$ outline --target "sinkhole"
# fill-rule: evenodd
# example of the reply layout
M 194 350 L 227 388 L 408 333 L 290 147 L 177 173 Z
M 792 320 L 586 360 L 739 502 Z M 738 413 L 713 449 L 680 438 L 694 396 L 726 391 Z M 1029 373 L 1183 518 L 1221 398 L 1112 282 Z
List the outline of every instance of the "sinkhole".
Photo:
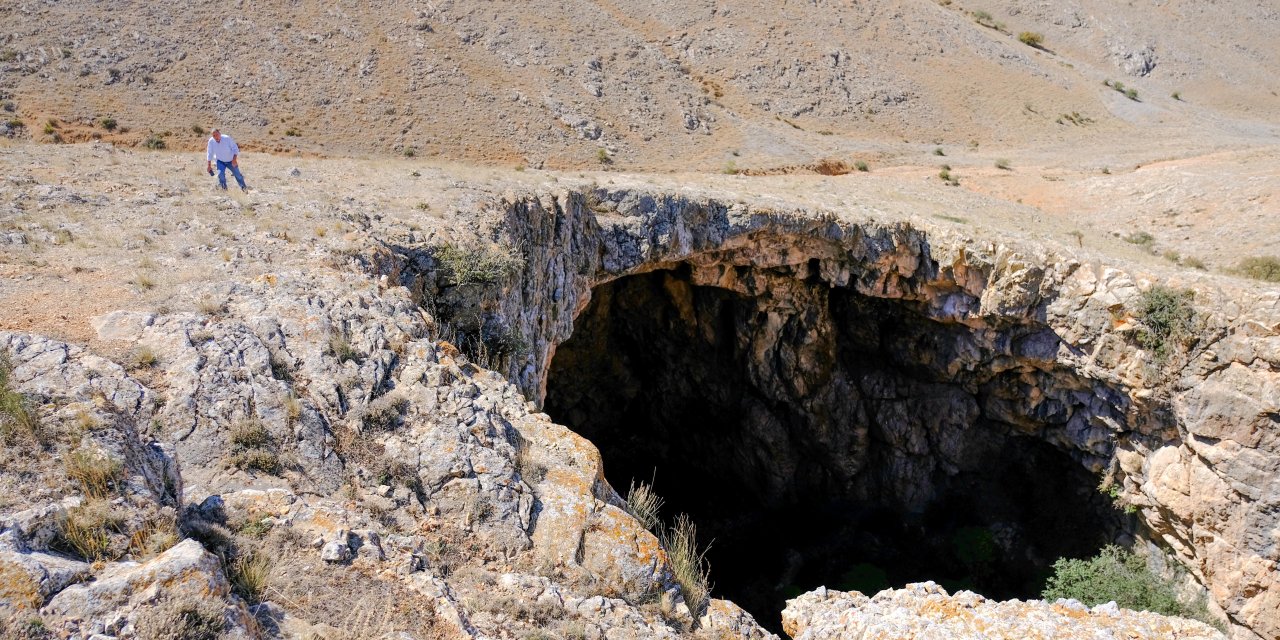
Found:
M 1030 324 L 978 329 L 931 319 L 912 301 L 873 298 L 823 282 L 816 264 L 773 268 L 725 267 L 712 284 L 702 283 L 688 264 L 622 278 L 596 286 L 569 339 L 557 347 L 548 371 L 544 406 L 549 416 L 592 441 L 602 452 L 607 480 L 623 493 L 633 480 L 652 484 L 665 501 L 665 517 L 689 513 L 709 551 L 714 596 L 733 600 L 777 632 L 785 600 L 822 585 L 868 593 L 926 579 L 1000 599 L 1037 597 L 1056 558 L 1093 556 L 1102 545 L 1125 538 L 1134 524 L 1097 489 L 1099 479 L 1049 434 L 1074 410 L 1060 402 L 1042 402 L 1018 416 L 1019 397 L 1040 372 L 1015 356 L 1057 339 Z

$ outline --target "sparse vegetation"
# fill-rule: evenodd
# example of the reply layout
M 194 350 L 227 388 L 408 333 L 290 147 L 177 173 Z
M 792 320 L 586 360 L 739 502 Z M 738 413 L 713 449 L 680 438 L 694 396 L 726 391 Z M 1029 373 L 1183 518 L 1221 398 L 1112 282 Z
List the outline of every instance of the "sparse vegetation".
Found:
M 272 566 L 270 557 L 264 553 L 248 553 L 237 558 L 230 565 L 229 577 L 234 591 L 247 602 L 254 604 L 260 601 L 267 587 Z
M 1087 559 L 1059 559 L 1054 564 L 1054 572 L 1047 582 L 1041 597 L 1048 601 L 1060 599 L 1075 599 L 1090 607 L 1113 601 L 1121 607 L 1195 619 L 1222 629 L 1222 624 L 1210 614 L 1203 597 L 1188 603 L 1179 598 L 1178 582 L 1154 574 L 1143 557 L 1115 545 L 1109 545 L 1101 550 L 1097 556 Z
M 1024 44 L 1036 48 L 1041 48 L 1043 43 L 1044 37 L 1043 35 L 1037 32 L 1029 31 L 1023 31 L 1018 36 L 1018 40 Z
M 197 301 L 196 306 L 198 311 L 203 314 L 212 317 L 216 317 L 221 315 L 226 312 L 226 301 L 212 297 L 206 296 Z
M 6 356 L 0 355 L 0 441 L 6 444 L 15 444 L 20 438 L 38 442 L 42 440 L 39 422 L 26 396 L 12 389 L 12 365 Z
M 660 536 L 663 548 L 666 550 L 675 581 L 680 585 L 686 604 L 695 616 L 700 616 L 708 601 L 710 590 L 709 566 L 705 558 L 707 548 L 699 548 L 696 538 L 696 527 L 688 517 L 682 513 L 676 519 L 675 523 Z
M 1150 251 L 1154 244 L 1155 239 L 1153 235 L 1145 231 L 1136 231 L 1124 237 L 1124 241 L 1144 248 Z
M 165 141 L 161 135 L 152 132 L 143 142 L 144 147 L 151 150 L 158 150 L 165 149 L 167 145 Z
M 854 167 L 857 171 L 862 172 L 868 172 L 869 168 L 868 164 L 864 161 L 859 160 L 854 163 Z
M 722 171 L 725 175 L 737 175 L 739 171 L 734 160 L 730 159 L 732 160 L 727 161 Z
M 416 150 L 412 147 L 407 147 L 402 151 L 404 157 L 411 158 L 415 157 L 417 154 Z
M 280 461 L 275 449 L 275 440 L 262 424 L 256 420 L 247 420 L 236 423 L 232 428 L 230 436 L 233 451 L 230 461 L 233 467 L 246 471 L 260 471 L 273 475 L 279 474 L 280 468 Z
M 971 15 L 975 21 L 980 25 L 989 28 L 1002 32 L 1006 32 L 1006 27 L 1004 23 L 996 20 L 989 12 L 982 10 L 972 11 Z
M 288 137 L 300 137 L 302 134 L 300 130 L 294 127 L 290 127 L 285 131 L 284 135 Z
M 1175 91 L 1171 94 L 1171 98 L 1176 101 L 1182 101 L 1182 99 L 1181 95 L 1179 91 Z
M 1139 101 L 1139 95 L 1136 89 L 1127 87 L 1120 81 L 1105 80 L 1104 85 L 1109 87 L 1116 91 L 1125 95 L 1129 99 L 1135 101 Z
M 1073 230 L 1068 233 L 1072 237 L 1076 240 L 1078 247 L 1083 248 L 1083 244 L 1084 234 L 1079 230 Z
M 1157 284 L 1140 296 L 1136 311 L 1137 318 L 1144 327 L 1137 332 L 1137 341 L 1143 347 L 1151 351 L 1157 362 L 1164 362 L 1171 354 L 1173 349 L 1183 346 L 1194 337 L 1196 326 L 1196 314 L 1192 303 L 1194 292 L 1186 290 L 1178 290 Z
M 113 533 L 118 533 L 122 525 L 122 518 L 113 511 L 110 504 L 103 500 L 89 500 L 85 504 L 68 510 L 59 522 L 58 536 L 53 545 L 73 553 L 91 562 L 117 557 L 120 551 L 113 546 Z
M 509 277 L 523 266 L 524 260 L 519 250 L 511 245 L 499 243 L 488 244 L 444 245 L 437 249 L 434 256 L 438 267 L 449 284 L 460 286 L 475 284 L 483 285 L 496 283 Z
M 597 160 L 600 164 L 607 165 L 612 163 L 612 159 L 609 154 L 607 150 L 603 148 L 599 148 L 597 151 Z
M 132 354 L 130 360 L 131 369 L 142 369 L 151 368 L 157 365 L 159 361 L 159 357 L 151 347 L 143 345 L 135 349 Z
M 145 524 L 132 534 L 129 547 L 130 552 L 141 558 L 153 557 L 167 550 L 179 542 L 181 538 L 177 530 L 176 520 L 171 516 L 160 516 L 151 519 Z
M 1207 266 L 1202 259 L 1192 256 L 1187 256 L 1182 259 L 1182 265 L 1199 270 L 1207 270 Z
M 944 151 L 941 147 L 935 147 L 934 151 L 933 149 L 933 153 L 936 157 L 937 156 L 941 157 L 946 155 Z
M 651 486 L 642 482 L 637 482 L 633 479 L 630 485 L 626 499 L 628 512 L 648 530 L 657 533 L 661 525 L 660 512 L 664 500 L 654 492 Z
M 201 136 L 205 135 L 206 131 L 201 125 L 197 124 L 193 124 L 191 127 L 191 131 L 196 135 Z
M 1009 160 L 1005 158 L 1000 158 L 995 160 L 994 165 L 997 169 L 1006 170 L 1006 171 L 1011 170 L 1011 164 Z
M 100 124 L 102 128 L 108 131 L 113 131 L 117 128 L 118 124 L 114 118 L 110 117 L 105 117 L 100 120 Z
M 1235 270 L 1238 274 L 1254 279 L 1269 282 L 1280 282 L 1280 257 L 1270 256 L 1253 256 L 1242 259 L 1238 264 Z
M 178 599 L 167 598 L 153 605 L 140 608 L 133 623 L 137 637 L 158 640 L 216 640 L 222 633 L 225 627 L 224 606 L 220 600 L 212 598 L 183 597 Z
M 72 451 L 66 456 L 65 467 L 68 478 L 78 485 L 83 494 L 88 498 L 103 499 L 118 490 L 124 476 L 122 463 L 105 452 L 79 448 Z
M 359 363 L 361 360 L 359 352 L 353 347 L 346 336 L 339 334 L 335 334 L 330 337 L 329 344 L 329 351 L 340 363 L 344 363 L 348 361 Z
M 1083 115 L 1076 111 L 1069 113 L 1064 113 L 1056 120 L 1057 124 L 1061 124 L 1070 123 L 1079 126 L 1083 126 L 1091 124 L 1095 122 L 1092 118 Z

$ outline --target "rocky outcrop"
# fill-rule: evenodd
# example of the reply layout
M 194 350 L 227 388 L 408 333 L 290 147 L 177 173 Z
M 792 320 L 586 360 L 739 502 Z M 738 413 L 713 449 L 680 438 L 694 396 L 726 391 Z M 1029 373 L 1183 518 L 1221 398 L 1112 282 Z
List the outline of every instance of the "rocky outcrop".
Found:
M 659 388 L 665 396 L 721 407 L 748 400 L 719 440 L 728 455 L 703 465 L 729 481 L 750 480 L 740 494 L 778 503 L 828 491 L 850 501 L 878 499 L 915 510 L 979 481 L 988 455 L 1049 452 L 1085 479 L 1086 502 L 1107 501 L 1092 486 L 1105 479 L 1134 515 L 1116 528 L 1169 549 L 1228 617 L 1238 638 L 1275 636 L 1280 598 L 1273 533 L 1280 504 L 1277 426 L 1280 417 L 1280 296 L 1239 291 L 1210 277 L 1165 282 L 1194 292 L 1195 335 L 1156 358 L 1138 304 L 1156 280 L 1056 250 L 825 212 L 793 211 L 627 190 L 510 197 L 490 205 L 500 215 L 478 240 L 519 248 L 521 268 L 470 281 L 448 276 L 437 248 L 374 238 L 342 268 L 268 273 L 249 282 L 211 283 L 196 293 L 201 312 L 107 314 L 94 323 L 102 342 L 134 356 L 128 368 L 81 347 L 25 333 L 0 333 L 14 390 L 26 396 L 47 432 L 20 457 L 9 447 L 3 474 L 15 497 L 4 502 L 0 571 L 19 577 L 23 589 L 0 592 L 10 610 L 37 611 L 68 630 L 126 634 L 176 597 L 158 584 L 209 590 L 237 629 L 248 605 L 225 588 L 227 575 L 216 554 L 267 537 L 293 586 L 344 581 L 371 598 L 405 598 L 446 628 L 473 637 L 510 637 L 551 626 L 587 637 L 668 637 L 699 628 L 745 638 L 769 637 L 748 614 L 729 602 L 685 603 L 659 541 L 628 514 L 593 443 L 541 412 L 558 366 L 590 351 L 570 343 L 586 335 L 614 341 L 621 325 L 652 353 L 687 365 L 686 377 Z M 89 503 L 125 517 L 96 564 L 57 539 L 66 514 Z M 316 629 L 344 622 L 323 604 L 281 600 L 253 605 L 263 627 Z M 64 462 L 73 451 L 120 463 L 101 492 L 71 478 Z M 802 598 L 812 628 L 867 606 L 856 596 Z M 131 543 L 132 535 L 167 516 L 182 520 L 189 538 L 156 550 Z M 468 348 L 504 340 L 505 351 L 463 353 L 441 334 L 447 325 L 477 334 Z M 583 394 L 564 405 L 590 418 L 610 415 L 612 399 Z M 1068 618 L 1130 624 L 1101 610 L 1086 615 L 1068 605 L 1046 605 Z M 964 595 L 944 601 L 977 611 L 1006 606 Z M 714 351 L 679 351 L 675 336 Z M 717 380 L 720 363 L 741 367 Z
M 242 602 L 232 596 L 230 586 L 218 559 L 193 540 L 185 540 L 146 563 L 121 563 L 102 572 L 93 581 L 76 584 L 60 591 L 40 612 L 59 632 L 85 638 L 98 634 L 129 637 L 147 637 L 146 627 L 157 617 L 176 617 L 167 624 L 182 621 L 190 625 L 192 617 L 184 617 L 182 611 L 185 606 L 194 611 L 207 608 L 210 601 L 217 604 L 211 611 L 209 625 L 219 627 L 228 638 L 251 638 L 254 625 Z M 153 613 L 152 608 L 163 609 Z
M 952 594 L 933 583 L 917 583 L 895 590 L 886 590 L 870 598 L 858 592 L 849 593 L 819 589 L 790 601 L 783 613 L 784 629 L 795 640 L 850 640 L 857 639 L 932 640 L 1019 640 L 1030 638 L 1061 640 L 1108 637 L 1142 640 L 1220 640 L 1222 633 L 1200 622 L 1120 609 L 1111 603 L 1088 608 L 1075 601 L 1044 602 L 1040 601 L 992 601 L 968 591 Z
M 830 212 L 788 211 L 638 191 L 600 191 L 518 198 L 505 202 L 506 218 L 491 232 L 524 250 L 525 268 L 512 279 L 487 291 L 486 321 L 510 327 L 530 344 L 527 357 L 510 362 L 506 372 L 534 397 L 545 398 L 547 378 L 557 348 L 573 335 L 576 317 L 590 304 L 595 287 L 635 274 L 682 268 L 692 284 L 773 300 L 770 321 L 755 338 L 756 365 L 778 378 L 779 396 L 795 399 L 806 392 L 784 385 L 806 383 L 803 365 L 788 371 L 767 363 L 805 362 L 804 351 L 781 330 L 814 310 L 779 282 L 787 278 L 862 299 L 890 301 L 912 311 L 944 334 L 965 336 L 924 364 L 939 375 L 978 377 L 976 401 L 949 429 L 902 421 L 902 431 L 885 435 L 904 444 L 955 442 L 954 430 L 981 419 L 1052 444 L 1116 490 L 1120 502 L 1137 510 L 1138 532 L 1174 552 L 1233 622 L 1240 637 L 1270 637 L 1280 631 L 1269 612 L 1280 604 L 1276 547 L 1270 539 L 1280 498 L 1280 456 L 1274 434 L 1280 433 L 1280 353 L 1280 297 L 1273 291 L 1261 295 L 1204 277 L 1164 283 L 1194 291 L 1195 336 L 1167 357 L 1141 344 L 1141 297 L 1159 280 L 1030 244 L 979 241 L 948 231 L 925 232 L 910 225 Z M 924 473 L 899 464 L 890 488 L 909 492 L 942 467 Z M 823 332 L 822 320 L 808 328 Z

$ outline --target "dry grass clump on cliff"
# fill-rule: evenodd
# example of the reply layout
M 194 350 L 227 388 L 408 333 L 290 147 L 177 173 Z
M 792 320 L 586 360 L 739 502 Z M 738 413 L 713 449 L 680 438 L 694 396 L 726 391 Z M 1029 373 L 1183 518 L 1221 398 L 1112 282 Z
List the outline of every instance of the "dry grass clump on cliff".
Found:
M 661 524 L 660 511 L 664 500 L 653 491 L 651 486 L 642 482 L 638 483 L 632 480 L 626 499 L 628 512 L 648 530 L 657 533 Z
M 662 546 L 666 550 L 675 581 L 680 585 L 686 604 L 696 617 L 701 614 L 708 602 L 710 590 L 709 564 L 705 558 L 707 548 L 699 548 L 696 538 L 696 527 L 686 515 L 682 514 L 677 517 L 673 526 L 659 536 Z
M 1123 608 L 1148 611 L 1166 615 L 1194 619 L 1222 629 L 1222 623 L 1210 614 L 1203 597 L 1191 600 L 1179 597 L 1180 590 L 1176 578 L 1164 578 L 1155 574 L 1149 569 L 1146 559 L 1133 552 L 1114 545 L 1107 545 L 1097 556 L 1087 559 L 1061 558 L 1054 563 L 1054 573 L 1047 582 L 1042 597 L 1047 601 L 1062 599 L 1075 599 L 1090 607 L 1113 601 Z
M 460 286 L 471 284 L 494 284 L 516 273 L 524 264 L 524 259 L 519 249 L 508 244 L 492 243 L 483 245 L 475 244 L 458 245 L 448 244 L 438 247 L 434 254 L 437 264 L 448 284 Z

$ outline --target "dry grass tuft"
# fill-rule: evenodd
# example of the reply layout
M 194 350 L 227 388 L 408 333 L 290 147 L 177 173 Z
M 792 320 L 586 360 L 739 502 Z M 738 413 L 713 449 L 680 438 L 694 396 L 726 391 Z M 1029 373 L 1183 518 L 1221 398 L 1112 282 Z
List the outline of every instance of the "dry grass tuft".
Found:
M 67 476 L 80 487 L 86 497 L 100 499 L 105 498 L 119 487 L 124 475 L 122 463 L 102 451 L 90 451 L 82 448 L 69 452 L 65 463 Z
M 699 549 L 696 539 L 696 527 L 686 515 L 682 514 L 676 518 L 674 525 L 659 537 L 666 551 L 675 581 L 679 584 L 687 605 L 696 616 L 700 616 L 708 601 L 710 591 L 709 566 L 705 558 L 707 548 Z
M 7 357 L 0 356 L 0 440 L 7 444 L 14 444 L 21 439 L 38 442 L 43 442 L 43 432 L 26 396 L 13 390 L 11 386 L 12 366 Z
M 60 522 L 56 546 L 72 552 L 88 561 L 109 560 L 119 556 L 121 551 L 113 543 L 113 533 L 118 533 L 124 520 L 113 511 L 110 504 L 101 500 L 93 500 L 68 511 Z
M 228 576 L 235 592 L 247 602 L 252 604 L 260 601 L 268 586 L 272 567 L 271 558 L 266 553 L 258 552 L 251 552 L 238 558 L 230 563 Z
M 660 513 L 664 500 L 653 491 L 651 486 L 641 482 L 637 483 L 633 478 L 626 499 L 627 511 L 640 522 L 645 529 L 657 533 L 661 524 Z

